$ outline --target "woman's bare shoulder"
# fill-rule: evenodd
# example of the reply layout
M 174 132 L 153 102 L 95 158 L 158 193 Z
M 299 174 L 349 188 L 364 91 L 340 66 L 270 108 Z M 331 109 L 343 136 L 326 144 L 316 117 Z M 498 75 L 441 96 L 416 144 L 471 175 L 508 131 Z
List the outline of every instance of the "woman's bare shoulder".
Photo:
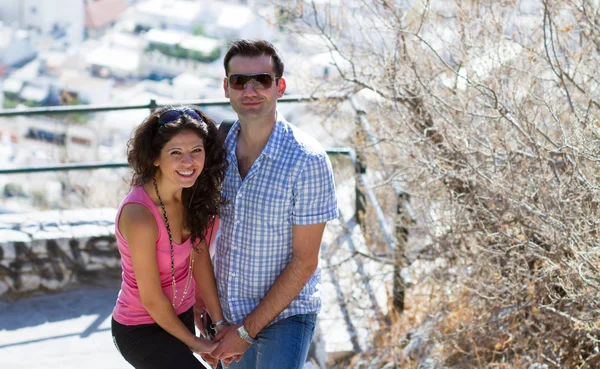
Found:
M 138 203 L 128 203 L 123 206 L 119 222 L 119 229 L 122 235 L 129 241 L 128 235 L 135 234 L 139 235 L 143 233 L 156 239 L 158 228 L 153 213 L 145 206 Z

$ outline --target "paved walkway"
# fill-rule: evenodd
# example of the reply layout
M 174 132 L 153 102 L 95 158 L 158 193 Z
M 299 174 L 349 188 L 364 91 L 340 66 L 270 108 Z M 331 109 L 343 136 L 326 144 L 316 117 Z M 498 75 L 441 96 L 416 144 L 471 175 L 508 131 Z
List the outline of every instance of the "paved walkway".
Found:
M 46 369 L 50 368 L 71 369 L 109 369 L 123 369 L 131 367 L 118 353 L 112 343 L 110 333 L 110 318 L 118 290 L 118 280 L 114 287 L 96 287 L 84 286 L 84 289 L 22 299 L 12 303 L 0 302 L 0 369 Z

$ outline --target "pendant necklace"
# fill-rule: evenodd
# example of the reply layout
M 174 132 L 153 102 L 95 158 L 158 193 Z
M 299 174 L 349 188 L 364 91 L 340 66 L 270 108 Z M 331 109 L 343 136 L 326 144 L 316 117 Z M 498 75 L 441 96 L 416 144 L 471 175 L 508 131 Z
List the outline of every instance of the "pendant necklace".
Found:
M 153 183 L 157 197 L 161 206 L 168 235 L 170 248 L 171 262 L 171 267 L 172 285 L 173 295 L 172 304 L 175 309 L 179 308 L 182 304 L 188 291 L 188 289 L 191 284 L 193 264 L 194 264 L 194 253 L 192 249 L 190 252 L 190 261 L 189 266 L 188 275 L 181 298 L 178 305 L 175 304 L 176 300 L 177 290 L 175 278 L 175 271 L 174 250 L 171 231 L 165 207 L 159 194 L 156 179 L 153 175 Z

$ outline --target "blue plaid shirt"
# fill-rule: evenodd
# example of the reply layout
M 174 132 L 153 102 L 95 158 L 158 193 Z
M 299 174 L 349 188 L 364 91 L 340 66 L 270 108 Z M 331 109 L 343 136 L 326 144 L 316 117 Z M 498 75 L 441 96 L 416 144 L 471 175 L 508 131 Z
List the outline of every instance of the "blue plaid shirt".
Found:
M 240 129 L 239 121 L 232 126 L 225 142 L 228 153 L 229 165 L 223 187 L 223 194 L 228 202 L 220 208 L 221 226 L 217 241 L 214 265 L 218 290 L 225 319 L 233 323 L 239 323 L 257 306 L 292 258 L 292 226 L 322 223 L 337 218 L 339 214 L 331 164 L 325 151 L 317 141 L 279 117 L 267 143 L 242 182 L 235 153 L 238 133 Z M 270 323 L 298 314 L 318 313 L 321 306 L 320 289 L 321 285 L 320 270 L 318 267 L 300 293 L 282 313 Z

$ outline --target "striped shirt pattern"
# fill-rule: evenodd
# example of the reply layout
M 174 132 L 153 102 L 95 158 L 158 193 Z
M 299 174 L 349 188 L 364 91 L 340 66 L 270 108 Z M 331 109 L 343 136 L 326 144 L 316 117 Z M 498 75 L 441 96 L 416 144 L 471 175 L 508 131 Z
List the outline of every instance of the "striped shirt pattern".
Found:
M 229 165 L 223 187 L 223 194 L 227 202 L 220 210 L 221 228 L 218 236 L 214 264 L 218 290 L 225 319 L 232 323 L 239 323 L 257 306 L 291 259 L 292 253 L 292 225 L 304 225 L 321 223 L 337 218 L 339 213 L 331 164 L 325 151 L 317 141 L 279 117 L 264 149 L 254 163 L 242 182 L 235 153 L 237 137 L 240 127 L 239 121 L 232 126 L 225 142 L 228 152 Z M 300 293 L 284 311 L 270 323 L 298 314 L 318 313 L 321 306 L 320 290 L 321 280 L 318 267 Z

